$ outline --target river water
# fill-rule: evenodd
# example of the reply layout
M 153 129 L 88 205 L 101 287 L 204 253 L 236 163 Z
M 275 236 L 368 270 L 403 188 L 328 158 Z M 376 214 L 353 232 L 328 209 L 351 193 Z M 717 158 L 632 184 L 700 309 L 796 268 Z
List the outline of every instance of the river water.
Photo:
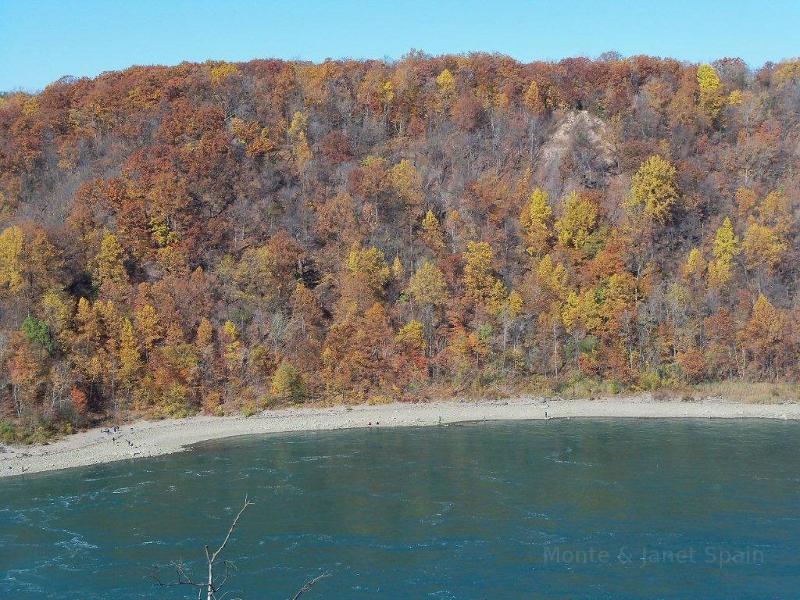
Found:
M 118 599 L 194 597 L 188 588 L 155 586 L 151 577 L 155 565 L 165 580 L 173 579 L 168 563 L 180 559 L 202 577 L 204 543 L 219 543 L 246 493 L 257 503 L 244 514 L 225 554 L 238 569 L 229 582 L 230 598 L 286 599 L 308 579 L 324 571 L 331 573 L 302 599 L 399 598 L 710 599 L 800 597 L 800 423 L 772 421 L 654 420 L 592 420 L 468 424 L 443 427 L 343 431 L 246 437 L 203 444 L 188 453 L 0 480 L 0 598 Z

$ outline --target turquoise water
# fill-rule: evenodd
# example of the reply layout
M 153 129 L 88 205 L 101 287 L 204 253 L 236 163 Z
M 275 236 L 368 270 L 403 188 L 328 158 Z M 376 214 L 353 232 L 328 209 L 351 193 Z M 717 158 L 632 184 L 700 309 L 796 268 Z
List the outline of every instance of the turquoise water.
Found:
M 186 588 L 158 588 L 148 579 L 151 567 L 183 558 L 201 574 L 202 545 L 219 541 L 246 492 L 258 503 L 245 514 L 226 555 L 239 568 L 230 585 L 232 596 L 247 599 L 286 598 L 307 579 L 324 570 L 333 573 L 304 598 L 433 598 L 674 599 L 800 598 L 800 423 L 757 421 L 713 421 L 553 420 L 546 422 L 491 423 L 434 428 L 362 430 L 250 437 L 206 444 L 183 454 L 0 480 L 0 598 L 192 598 Z

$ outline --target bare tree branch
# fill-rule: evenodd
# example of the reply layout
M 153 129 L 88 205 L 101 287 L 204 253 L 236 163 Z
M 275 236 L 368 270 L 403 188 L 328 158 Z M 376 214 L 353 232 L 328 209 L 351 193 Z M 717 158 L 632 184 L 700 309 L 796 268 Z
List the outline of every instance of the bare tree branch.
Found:
M 230 527 L 226 536 L 220 547 L 210 556 L 210 562 L 214 562 L 219 554 L 223 551 L 229 540 L 231 535 L 236 527 L 240 518 L 246 509 L 255 503 L 248 501 L 248 496 L 246 495 L 244 500 L 244 504 L 236 516 Z M 208 558 L 208 546 L 206 546 L 206 554 Z
M 253 505 L 246 495 L 242 506 L 233 520 L 221 544 L 215 551 L 211 552 L 208 544 L 204 545 L 207 570 L 205 582 L 194 582 L 188 573 L 183 562 L 174 562 L 170 565 L 175 569 L 176 581 L 172 582 L 164 582 L 161 578 L 158 569 L 154 569 L 152 577 L 159 586 L 167 587 L 183 585 L 197 588 L 198 592 L 197 600 L 201 600 L 205 590 L 206 600 L 222 600 L 229 592 L 219 595 L 221 589 L 227 582 L 232 571 L 236 569 L 235 565 L 227 560 L 223 561 L 224 571 L 220 581 L 216 581 L 215 577 L 214 568 L 217 560 L 226 547 L 243 514 L 247 508 Z M 306 582 L 295 594 L 291 600 L 297 600 L 305 593 L 309 591 L 322 579 L 330 576 L 330 572 L 325 572 Z
M 291 600 L 296 600 L 302 596 L 306 592 L 310 591 L 316 583 L 322 579 L 330 576 L 331 575 L 328 571 L 315 577 L 304 584 L 303 587 L 298 590 Z

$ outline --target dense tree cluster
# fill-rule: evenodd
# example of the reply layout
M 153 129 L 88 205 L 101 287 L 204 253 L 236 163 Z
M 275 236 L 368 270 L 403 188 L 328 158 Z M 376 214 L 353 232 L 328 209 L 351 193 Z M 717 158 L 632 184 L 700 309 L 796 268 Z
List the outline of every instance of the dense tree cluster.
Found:
M 732 378 L 797 380 L 798 376 L 800 152 L 800 62 L 769 64 L 754 72 L 736 58 L 699 66 L 666 59 L 608 57 L 525 64 L 494 55 L 428 57 L 414 52 L 398 62 L 363 61 L 214 63 L 134 68 L 89 79 L 64 78 L 37 94 L 10 93 L 0 96 L 0 405 L 7 416 L 73 420 L 125 410 L 160 416 L 250 410 L 270 403 L 326 397 L 334 400 L 407 399 L 494 386 L 555 385 L 585 377 L 629 388 Z

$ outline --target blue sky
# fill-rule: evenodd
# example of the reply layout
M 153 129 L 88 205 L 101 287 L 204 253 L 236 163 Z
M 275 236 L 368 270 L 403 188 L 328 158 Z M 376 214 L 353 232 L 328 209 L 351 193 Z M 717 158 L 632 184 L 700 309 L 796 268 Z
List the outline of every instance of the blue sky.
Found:
M 89 76 L 135 64 L 165 64 L 212 59 L 235 61 L 271 57 L 320 61 L 326 58 L 398 58 L 412 48 L 434 54 L 476 51 L 500 52 L 524 61 L 582 55 L 591 57 L 613 49 L 625 55 L 648 54 L 698 62 L 738 55 L 754 67 L 800 54 L 797 42 L 800 25 L 800 0 L 747 1 L 675 0 L 648 1 L 608 0 L 482 0 L 373 1 L 241 0 L 0 0 L 0 90 L 36 90 L 64 75 Z

